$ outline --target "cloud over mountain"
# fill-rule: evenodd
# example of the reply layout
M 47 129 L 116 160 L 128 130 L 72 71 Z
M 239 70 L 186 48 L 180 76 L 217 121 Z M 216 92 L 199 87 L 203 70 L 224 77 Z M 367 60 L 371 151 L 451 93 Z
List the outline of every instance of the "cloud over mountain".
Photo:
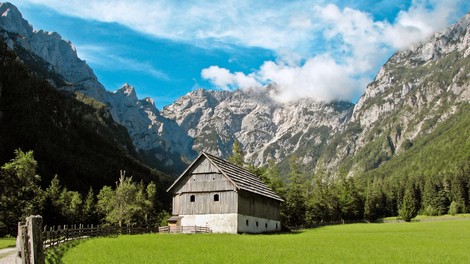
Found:
M 392 17 L 376 19 L 365 4 L 355 3 L 353 7 L 347 1 L 325 1 L 313 3 L 305 0 L 293 1 L 250 1 L 246 0 L 228 1 L 181 1 L 119 0 L 115 1 L 103 0 L 90 1 L 85 4 L 81 1 L 39 0 L 25 0 L 26 3 L 44 5 L 61 13 L 86 19 L 117 23 L 154 37 L 172 40 L 209 48 L 258 47 L 273 51 L 277 56 L 276 60 L 266 62 L 257 69 L 253 69 L 249 72 L 241 72 L 219 65 L 213 65 L 201 70 L 201 76 L 220 89 L 232 89 L 262 86 L 275 81 L 280 87 L 280 100 L 294 100 L 306 96 L 325 101 L 336 99 L 351 100 L 356 97 L 365 89 L 364 84 L 374 76 L 378 69 L 395 50 L 400 49 L 425 38 L 449 25 L 450 21 L 461 15 L 457 11 L 460 6 L 470 7 L 464 0 L 439 1 L 435 0 L 415 0 Z

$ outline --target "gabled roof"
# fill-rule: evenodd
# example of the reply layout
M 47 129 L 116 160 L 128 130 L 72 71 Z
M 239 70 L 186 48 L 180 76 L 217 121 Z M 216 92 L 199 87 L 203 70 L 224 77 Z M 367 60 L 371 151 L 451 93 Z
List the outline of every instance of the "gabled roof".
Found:
M 235 185 L 238 190 L 243 190 L 260 195 L 283 202 L 283 199 L 272 190 L 254 174 L 243 168 L 227 161 L 212 155 L 205 152 L 202 152 L 196 160 L 183 172 L 167 190 L 168 193 L 188 172 L 200 159 L 204 157 L 208 159 L 213 165 L 217 167 L 222 174 L 226 177 Z

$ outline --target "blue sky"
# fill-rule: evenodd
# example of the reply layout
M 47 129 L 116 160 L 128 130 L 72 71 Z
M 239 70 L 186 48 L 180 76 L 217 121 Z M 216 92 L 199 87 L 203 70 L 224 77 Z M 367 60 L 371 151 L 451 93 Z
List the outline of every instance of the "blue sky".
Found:
M 276 99 L 283 102 L 309 97 L 322 101 L 347 100 L 355 102 L 378 71 L 394 51 L 405 48 L 452 24 L 470 10 L 470 2 L 457 0 L 440 1 L 436 0 L 356 1 L 323 0 L 315 1 L 249 1 L 245 0 L 205 1 L 97 0 L 92 1 L 64 0 L 23 0 L 11 2 L 19 8 L 25 18 L 37 29 L 59 32 L 63 38 L 71 41 L 77 49 L 80 58 L 86 60 L 105 87 L 112 92 L 127 82 L 135 87 L 139 98 L 152 97 L 159 109 L 173 102 L 179 97 L 196 88 L 221 89 L 259 89 L 268 83 L 276 83 L 279 91 Z

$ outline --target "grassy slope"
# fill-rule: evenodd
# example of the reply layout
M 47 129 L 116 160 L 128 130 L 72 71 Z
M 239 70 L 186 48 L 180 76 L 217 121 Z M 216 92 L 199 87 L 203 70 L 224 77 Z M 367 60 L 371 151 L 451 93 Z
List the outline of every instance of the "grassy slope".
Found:
M 121 236 L 117 238 L 107 238 L 93 239 L 83 242 L 66 253 L 62 263 L 470 263 L 470 252 L 468 248 L 470 240 L 470 220 L 461 221 L 447 221 L 416 223 L 376 224 L 358 224 L 334 226 L 308 230 L 297 234 L 265 235 L 232 235 L 218 234 L 196 235 L 175 235 L 157 234 L 134 236 Z

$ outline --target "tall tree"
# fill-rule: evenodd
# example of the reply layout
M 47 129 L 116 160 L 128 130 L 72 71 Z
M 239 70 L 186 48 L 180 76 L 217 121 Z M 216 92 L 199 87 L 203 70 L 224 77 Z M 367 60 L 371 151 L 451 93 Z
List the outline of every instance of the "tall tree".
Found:
M 153 211 L 156 199 L 156 185 L 152 182 L 146 187 L 142 182 L 138 184 L 132 182 L 132 177 L 127 177 L 122 173 L 119 180 L 116 185 L 116 189 L 112 190 L 110 186 L 104 186 L 101 190 L 97 197 L 98 199 L 97 206 L 98 210 L 104 217 L 105 221 L 111 224 L 118 224 L 119 226 L 136 224 L 145 225 L 155 224 L 153 223 L 149 223 L 149 215 L 157 215 L 157 213 Z
M 83 219 L 85 224 L 93 224 L 98 222 L 96 207 L 95 197 L 92 186 L 90 188 L 87 194 L 83 203 Z
M 383 192 L 380 180 L 376 180 L 373 182 L 369 182 L 367 185 L 365 194 L 364 213 L 364 218 L 370 221 L 374 221 L 379 218 L 384 216 L 384 211 L 386 198 Z
M 341 220 L 358 220 L 362 218 L 363 214 L 363 205 L 361 196 L 355 182 L 353 178 L 342 178 L 338 184 L 338 194 L 339 204 L 340 210 Z
M 298 159 L 294 154 L 289 159 L 289 167 L 290 167 L 288 188 L 286 196 L 285 209 L 283 214 L 286 220 L 288 225 L 293 226 L 305 225 L 306 200 L 306 188 L 305 184 L 304 175 L 301 169 L 300 163 Z
M 68 188 L 63 188 L 60 197 L 61 214 L 63 215 L 67 223 L 71 224 L 81 222 L 83 218 L 82 211 L 82 199 L 81 194 L 76 191 L 70 191 L 66 189 Z
M 97 206 L 97 211 L 102 222 L 106 222 L 106 217 L 113 209 L 114 190 L 109 186 L 103 186 L 103 188 L 102 188 L 97 196 L 97 201 L 96 208 Z
M 40 213 L 43 203 L 43 193 L 39 186 L 40 176 L 36 174 L 37 167 L 37 163 L 34 158 L 33 151 L 24 152 L 20 149 L 15 150 L 15 158 L 1 167 L 0 174 L 0 236 L 16 233 L 17 223 L 29 215 Z
M 268 166 L 266 170 L 264 172 L 262 179 L 265 179 L 266 184 L 274 191 L 283 198 L 285 195 L 285 188 L 278 169 L 273 159 L 269 159 L 268 162 Z
M 236 138 L 232 146 L 232 154 L 228 159 L 230 162 L 239 166 L 244 167 L 245 165 L 245 160 L 244 162 L 245 154 L 240 143 Z
M 410 222 L 412 218 L 416 217 L 417 214 L 419 209 L 419 204 L 418 200 L 417 189 L 412 182 L 409 182 L 405 190 L 402 203 L 401 204 L 399 210 L 399 214 L 400 218 L 406 222 Z

